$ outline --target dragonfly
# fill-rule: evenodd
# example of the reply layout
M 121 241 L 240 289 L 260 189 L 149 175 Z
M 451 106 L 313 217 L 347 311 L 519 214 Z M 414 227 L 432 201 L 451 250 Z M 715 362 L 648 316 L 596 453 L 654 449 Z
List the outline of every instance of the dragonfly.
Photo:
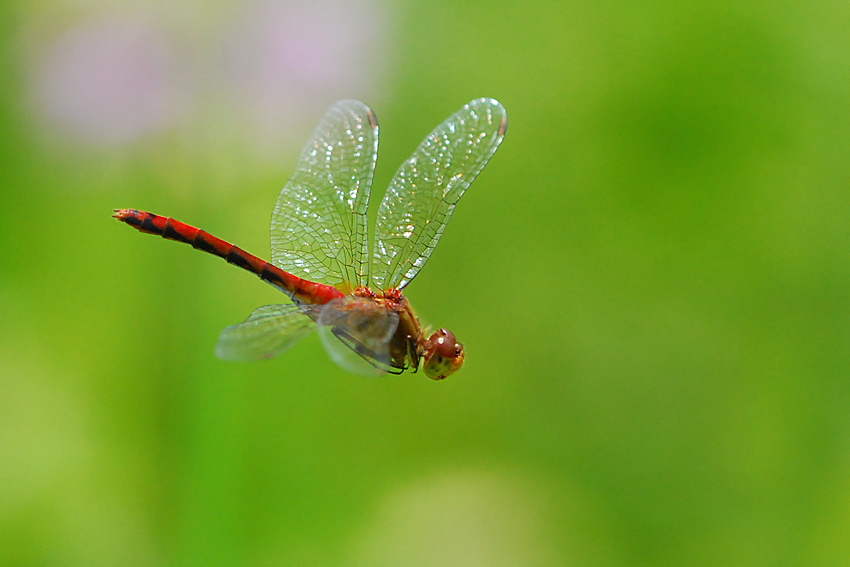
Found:
M 115 209 L 112 217 L 140 231 L 187 244 L 253 273 L 288 296 L 291 303 L 259 306 L 244 322 L 224 328 L 214 351 L 219 358 L 240 362 L 276 357 L 318 328 L 321 341 L 333 360 L 352 372 L 380 374 L 422 370 L 431 379 L 442 380 L 463 366 L 464 348 L 451 331 L 441 328 L 430 334 L 425 330 L 402 292 L 418 274 L 435 249 L 460 198 L 497 150 L 506 133 L 507 117 L 504 107 L 492 98 L 478 98 L 465 105 L 435 128 L 397 170 L 378 208 L 370 255 L 367 216 L 370 193 L 377 157 L 379 127 L 375 113 L 360 100 L 341 100 L 328 109 L 300 153 L 293 174 L 280 192 L 271 217 L 271 263 L 261 259 L 228 242 L 175 219 L 135 209 Z

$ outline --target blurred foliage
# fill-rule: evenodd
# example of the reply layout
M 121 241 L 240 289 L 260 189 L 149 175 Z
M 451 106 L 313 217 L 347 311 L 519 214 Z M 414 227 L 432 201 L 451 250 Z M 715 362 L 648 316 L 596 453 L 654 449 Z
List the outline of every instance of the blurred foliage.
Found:
M 0 132 L 4 205 L 0 212 L 0 565 L 844 565 L 850 561 L 850 117 L 850 4 L 838 2 L 614 2 L 442 2 L 334 4 L 229 3 L 212 10 L 199 3 L 6 3 L 1 7 Z M 228 365 L 212 356 L 219 330 L 280 296 L 255 278 L 186 247 L 139 235 L 109 218 L 113 207 L 135 207 L 179 218 L 267 257 L 269 214 L 301 146 L 325 107 L 337 98 L 362 97 L 382 119 L 376 195 L 423 136 L 463 103 L 481 95 L 500 99 L 511 118 L 506 141 L 462 202 L 431 261 L 407 292 L 424 321 L 452 329 L 467 345 L 467 365 L 442 384 L 414 375 L 368 379 L 348 375 L 331 363 L 314 337 L 272 362 Z

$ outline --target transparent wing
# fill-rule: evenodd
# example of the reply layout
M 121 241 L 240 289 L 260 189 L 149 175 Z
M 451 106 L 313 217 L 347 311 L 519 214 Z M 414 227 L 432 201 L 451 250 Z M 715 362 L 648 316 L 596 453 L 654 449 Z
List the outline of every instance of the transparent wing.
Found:
M 334 104 L 325 114 L 301 152 L 293 174 L 279 195 L 271 220 L 271 258 L 274 265 L 300 277 L 325 284 L 348 282 L 356 285 L 363 284 L 368 276 L 366 212 L 377 154 L 378 126 L 374 113 L 363 103 L 353 100 L 343 100 Z
M 440 238 L 457 202 L 497 149 L 505 134 L 507 123 L 506 110 L 495 99 L 483 98 L 472 101 L 451 116 L 430 133 L 411 156 L 397 171 L 379 208 L 373 253 L 371 279 L 374 288 L 383 290 L 393 287 L 403 288 L 414 278 L 430 256 Z
M 339 365 L 350 372 L 367 375 L 374 375 L 393 370 L 390 343 L 398 326 L 398 315 L 371 300 L 354 296 L 346 296 L 332 301 L 325 305 L 317 320 L 320 338 L 330 357 Z
M 316 329 L 316 324 L 305 313 L 305 309 L 313 309 L 317 306 L 300 306 L 293 304 L 284 305 L 267 305 L 256 309 L 244 322 L 225 328 L 221 334 L 215 350 L 217 356 L 225 360 L 240 361 L 260 360 L 277 356 Z

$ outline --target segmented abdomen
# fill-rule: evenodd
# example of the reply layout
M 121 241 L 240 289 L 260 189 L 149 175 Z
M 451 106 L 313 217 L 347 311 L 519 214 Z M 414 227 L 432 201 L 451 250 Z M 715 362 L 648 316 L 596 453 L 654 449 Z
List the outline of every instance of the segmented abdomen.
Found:
M 287 294 L 295 301 L 310 304 L 323 304 L 344 295 L 334 287 L 302 279 L 279 268 L 237 247 L 202 230 L 171 218 L 133 209 L 115 209 L 113 217 L 135 228 L 141 232 L 160 235 L 164 238 L 189 244 L 196 249 L 204 251 L 222 258 L 231 264 L 238 266 L 255 274 L 265 281 Z

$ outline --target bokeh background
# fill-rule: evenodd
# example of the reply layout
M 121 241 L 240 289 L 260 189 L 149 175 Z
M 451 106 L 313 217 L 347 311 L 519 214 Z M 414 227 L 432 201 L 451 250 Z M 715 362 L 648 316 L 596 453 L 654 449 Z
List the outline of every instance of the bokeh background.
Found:
M 848 565 L 850 557 L 850 10 L 848 2 L 535 2 L 418 0 L 169 2 L 36 0 L 0 6 L 0 185 L 0 564 L 7 566 L 275 566 Z M 134 207 L 180 218 L 267 258 L 269 214 L 302 145 L 327 106 L 339 98 L 361 98 L 381 119 L 381 148 L 374 190 L 379 197 L 397 166 L 432 128 L 467 101 L 480 96 L 497 97 L 509 111 L 510 127 L 503 145 L 460 204 L 437 250 L 407 293 L 425 322 L 450 328 L 467 344 L 467 364 L 442 384 L 417 375 L 368 379 L 347 374 L 329 361 L 315 335 L 274 361 L 231 365 L 212 356 L 219 330 L 280 297 L 271 287 L 217 259 L 131 230 L 110 218 L 113 207 Z

